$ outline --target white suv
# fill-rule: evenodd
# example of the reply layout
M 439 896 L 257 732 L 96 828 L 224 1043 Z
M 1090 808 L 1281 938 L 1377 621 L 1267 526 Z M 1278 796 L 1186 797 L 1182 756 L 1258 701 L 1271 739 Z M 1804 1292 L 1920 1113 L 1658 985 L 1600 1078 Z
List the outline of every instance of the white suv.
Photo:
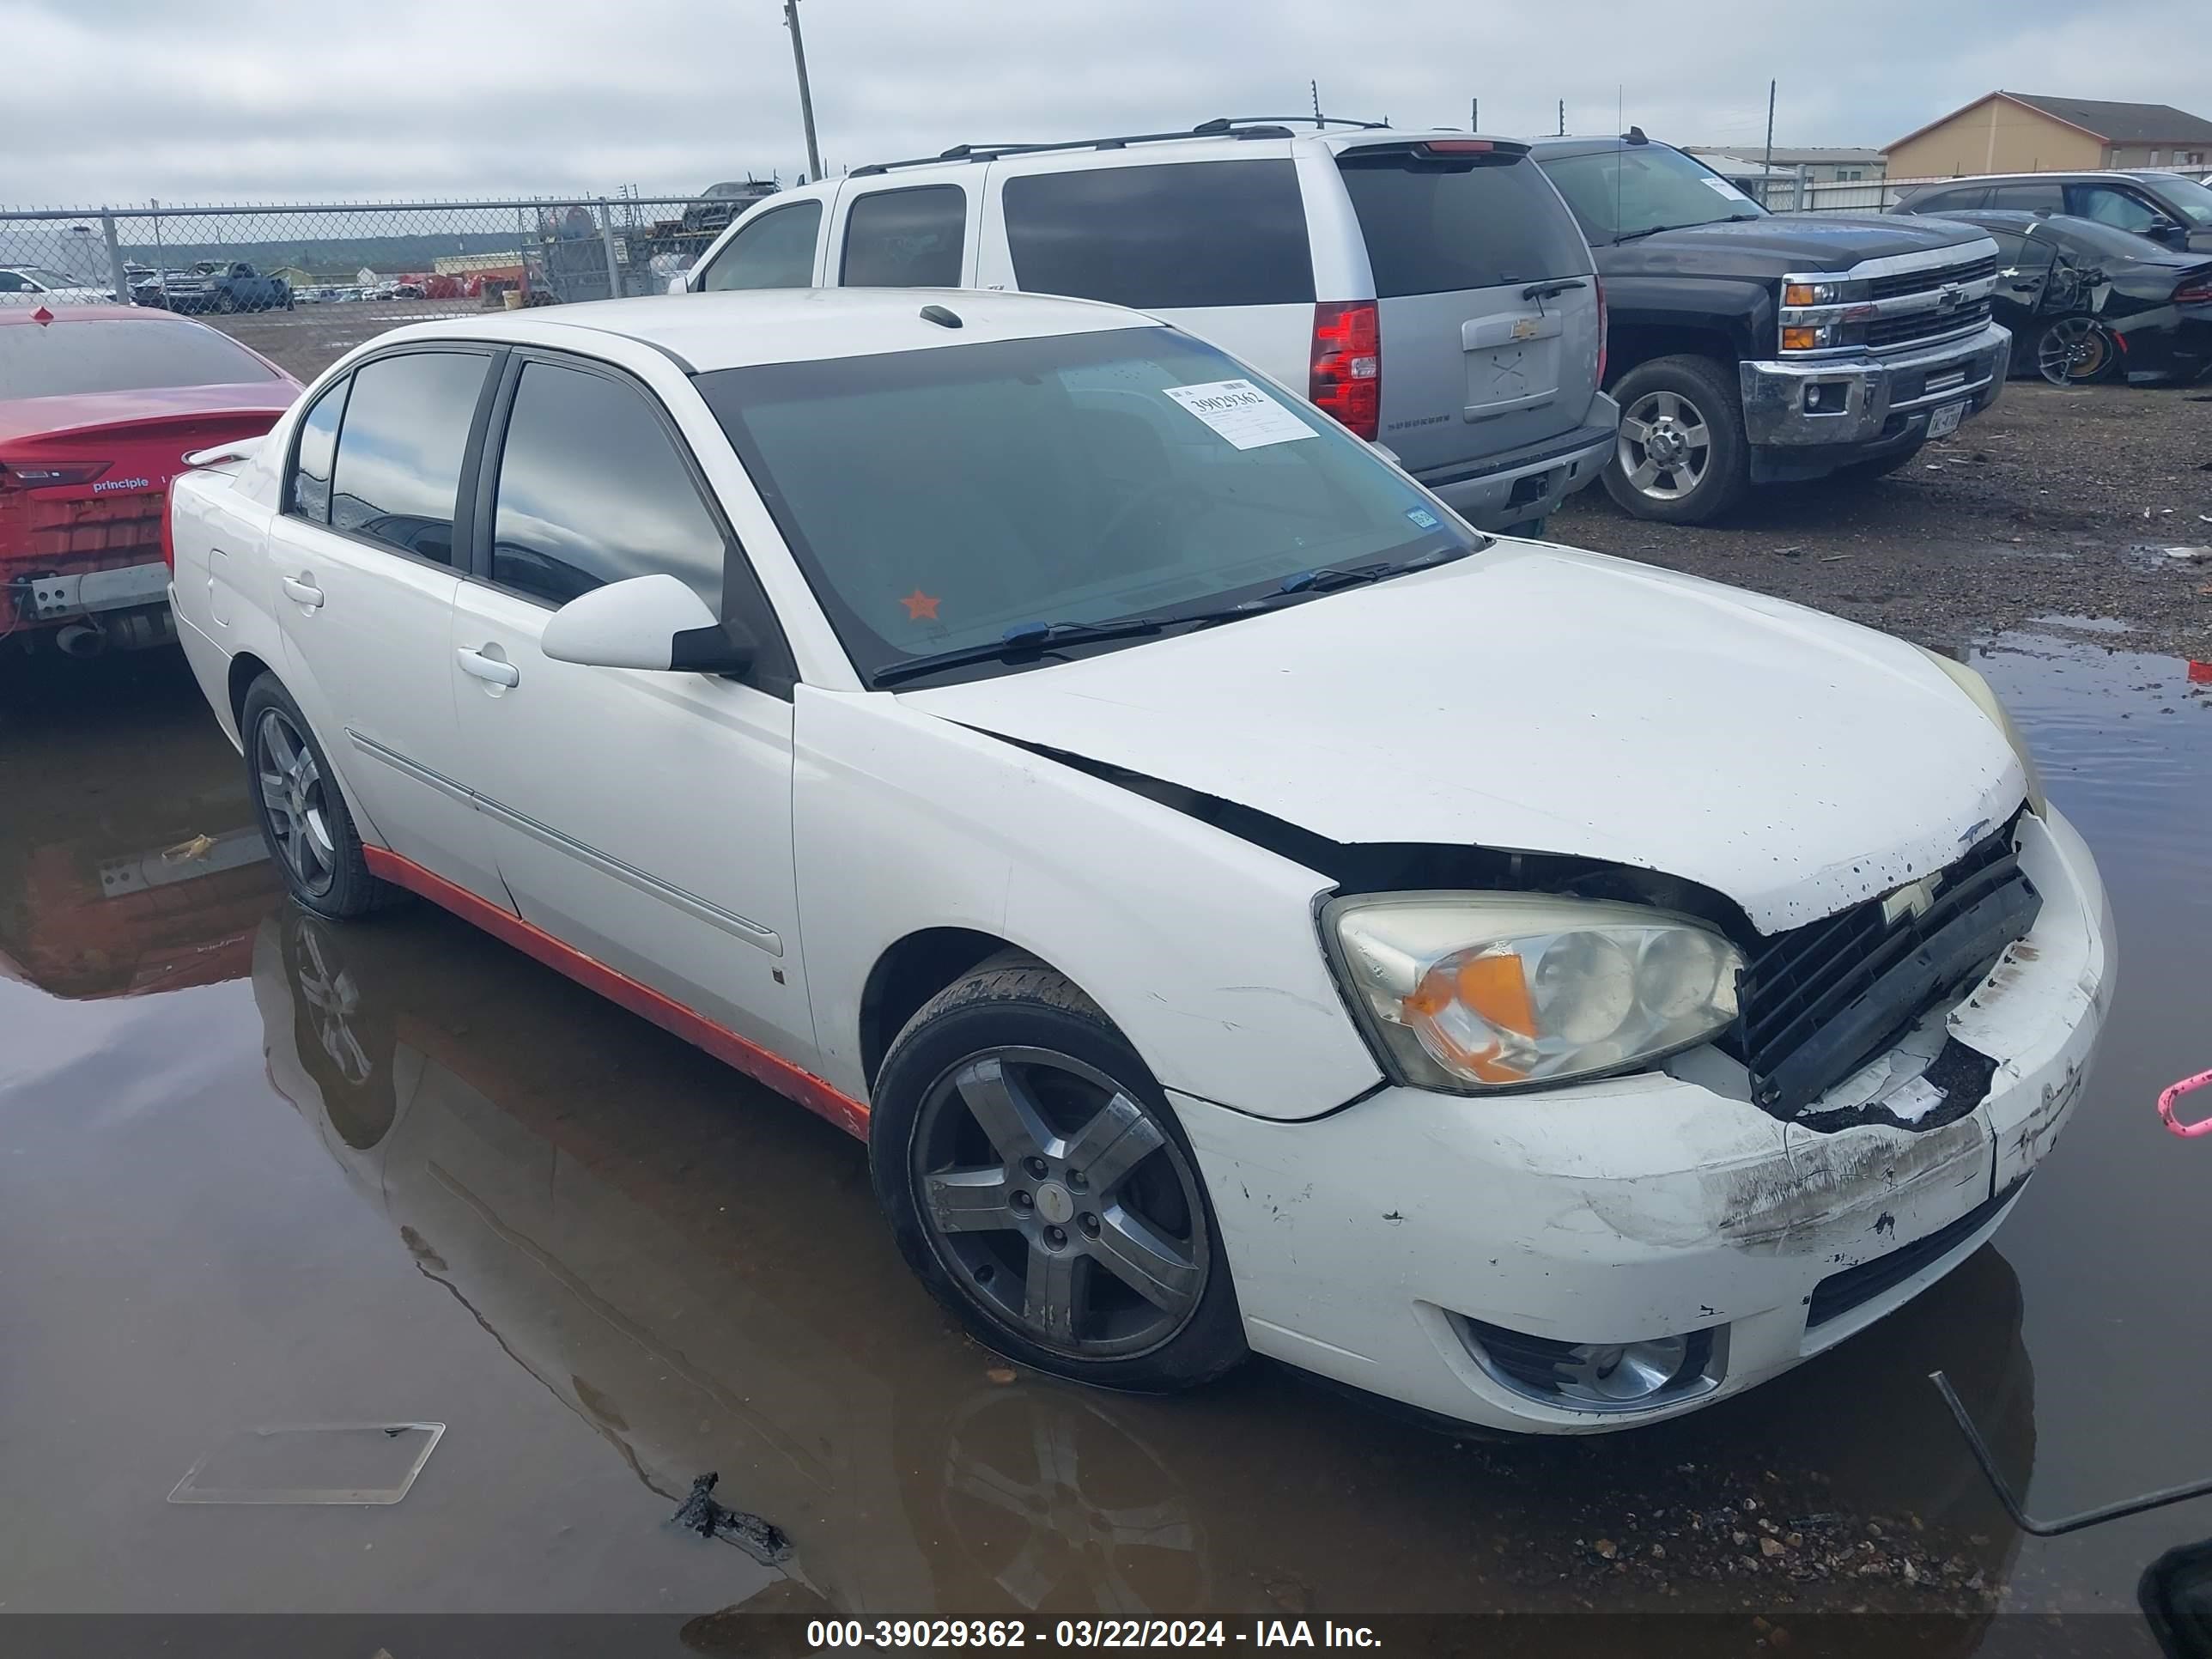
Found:
M 1412 132 L 1371 127 L 1298 133 L 1277 123 L 1213 121 L 1189 131 L 1020 146 L 963 146 L 934 158 L 877 165 L 768 198 L 734 222 L 671 291 L 848 286 L 1013 289 L 1104 301 L 1150 313 L 1214 342 L 1393 451 L 1412 474 L 1478 526 L 1534 534 L 1563 498 L 1595 479 L 1613 449 L 1619 409 L 1600 389 L 1606 327 L 1602 293 L 1586 240 L 1524 144 L 1454 132 Z

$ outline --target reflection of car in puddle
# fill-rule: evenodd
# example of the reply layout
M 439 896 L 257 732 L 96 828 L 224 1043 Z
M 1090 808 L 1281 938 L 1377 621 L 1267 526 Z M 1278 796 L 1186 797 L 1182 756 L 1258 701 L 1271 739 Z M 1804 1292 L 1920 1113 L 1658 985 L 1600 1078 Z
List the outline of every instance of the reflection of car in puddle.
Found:
M 1674 1483 L 1681 1462 L 1756 1484 L 1768 1470 L 1855 1513 L 1916 1511 L 1930 1527 L 1995 1539 L 1972 1562 L 1995 1583 L 2011 1547 L 1920 1375 L 1931 1362 L 1950 1364 L 2017 1480 L 2033 1464 L 2032 1376 L 2019 1338 L 2019 1288 L 2001 1257 L 1986 1250 L 1910 1309 L 1771 1389 L 1627 1441 L 1523 1443 L 1475 1451 L 1264 1371 L 1244 1374 L 1194 1405 L 1103 1395 L 1001 1370 L 908 1280 L 873 1218 L 862 1155 L 830 1128 L 784 1110 L 703 1058 L 444 918 L 422 911 L 337 931 L 289 909 L 268 922 L 255 945 L 254 992 L 266 1029 L 270 1075 L 430 1277 L 674 1508 L 700 1473 L 720 1471 L 719 1498 L 767 1517 L 794 1540 L 790 1583 L 753 1605 L 828 1607 L 853 1616 L 1304 1613 L 1328 1607 L 1437 1611 L 1574 1605 L 1560 1565 L 1587 1561 L 1594 1507 L 1650 1508 L 1638 1482 Z M 1606 1593 L 1680 1611 L 1704 1590 L 1686 1578 L 1679 1600 L 1627 1579 Z M 1675 1492 L 1685 1513 L 1715 1494 Z
M 97 711 L 80 711 L 79 723 L 14 732 L 0 763 L 0 796 L 9 803 L 0 820 L 0 977 L 24 978 L 57 996 L 80 999 L 145 994 L 242 977 L 250 969 L 252 936 L 278 888 L 234 756 L 214 727 L 185 705 L 189 723 L 174 728 L 166 713 L 104 721 Z M 83 789 L 85 775 L 103 779 L 106 788 Z

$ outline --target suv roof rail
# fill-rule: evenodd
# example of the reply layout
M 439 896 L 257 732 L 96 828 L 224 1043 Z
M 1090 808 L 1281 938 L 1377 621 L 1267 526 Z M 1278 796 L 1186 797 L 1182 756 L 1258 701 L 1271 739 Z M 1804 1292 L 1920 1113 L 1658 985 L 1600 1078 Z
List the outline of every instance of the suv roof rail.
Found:
M 963 143 L 933 155 L 869 164 L 851 169 L 848 177 L 876 176 L 895 169 L 961 161 L 987 161 L 1000 156 L 1063 151 L 1115 149 L 1133 144 L 1224 137 L 1243 139 L 1286 138 L 1296 136 L 1292 124 L 1312 122 L 1315 117 L 1218 117 L 1187 130 L 1121 135 L 1046 143 Z M 1389 123 L 1323 117 L 1318 125 L 1343 125 L 1364 130 L 1388 130 Z

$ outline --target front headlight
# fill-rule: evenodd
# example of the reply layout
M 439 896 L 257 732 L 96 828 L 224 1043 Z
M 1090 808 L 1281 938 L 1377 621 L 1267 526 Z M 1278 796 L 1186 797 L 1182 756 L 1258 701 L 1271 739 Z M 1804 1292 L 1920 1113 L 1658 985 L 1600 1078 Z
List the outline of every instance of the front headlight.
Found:
M 1633 1067 L 1709 1039 L 1735 1020 L 1741 953 L 1705 924 L 1633 904 L 1467 891 L 1340 897 L 1323 907 L 1322 924 L 1356 1013 L 1407 1084 L 1468 1093 L 1558 1082 Z
M 2032 811 L 2039 817 L 2045 816 L 2047 805 L 2039 772 L 2027 741 L 1985 678 L 1972 667 L 1920 646 L 1921 653 L 1953 680 L 1994 724 L 2012 749 L 2026 774 L 2026 799 Z

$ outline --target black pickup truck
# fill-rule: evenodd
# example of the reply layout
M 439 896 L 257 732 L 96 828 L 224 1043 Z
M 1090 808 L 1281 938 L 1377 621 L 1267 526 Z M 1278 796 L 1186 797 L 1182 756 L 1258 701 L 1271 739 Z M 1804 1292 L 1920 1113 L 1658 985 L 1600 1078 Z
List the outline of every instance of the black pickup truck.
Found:
M 1578 219 L 1593 249 L 1609 311 L 1605 386 L 1622 408 L 1620 442 L 1602 478 L 1613 498 L 1636 516 L 1670 522 L 1705 523 L 1734 505 L 1751 483 L 1811 479 L 1847 470 L 1869 477 L 1893 471 L 1996 400 L 2009 368 L 2011 337 L 1990 315 L 1998 250 L 1984 232 L 1948 221 L 1871 215 L 1771 215 L 1699 161 L 1635 130 L 1621 137 L 1538 140 L 1533 153 Z

